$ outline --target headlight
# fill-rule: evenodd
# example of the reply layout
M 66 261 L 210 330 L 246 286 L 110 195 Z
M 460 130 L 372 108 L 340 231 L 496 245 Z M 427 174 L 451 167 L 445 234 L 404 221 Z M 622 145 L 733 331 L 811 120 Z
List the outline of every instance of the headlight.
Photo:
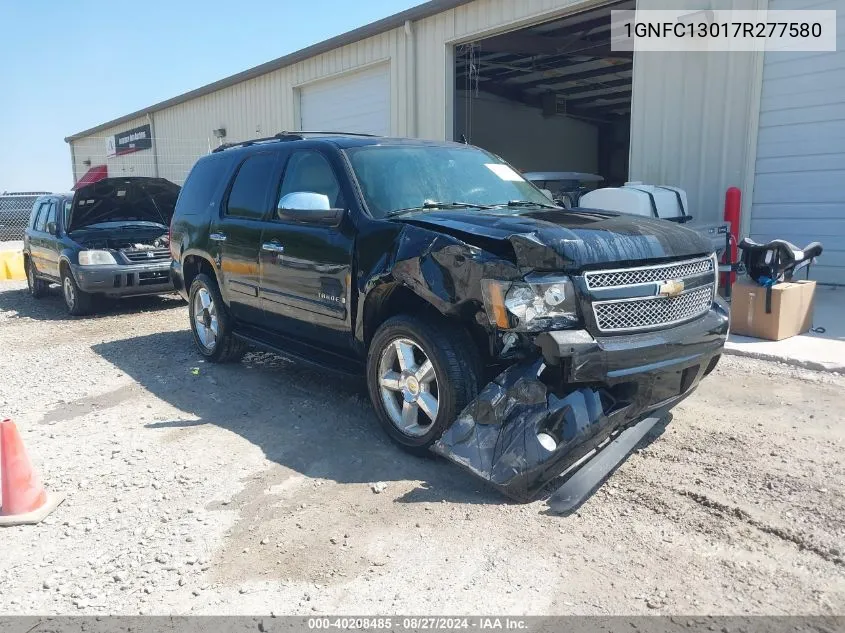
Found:
M 86 250 L 79 253 L 79 264 L 83 266 L 89 266 L 102 265 L 117 264 L 111 252 L 104 250 Z
M 482 287 L 486 310 L 491 324 L 503 329 L 513 329 L 521 331 L 538 331 L 548 329 L 570 328 L 578 325 L 579 321 L 573 284 L 567 276 L 530 275 L 522 282 L 516 282 L 493 280 L 482 280 Z

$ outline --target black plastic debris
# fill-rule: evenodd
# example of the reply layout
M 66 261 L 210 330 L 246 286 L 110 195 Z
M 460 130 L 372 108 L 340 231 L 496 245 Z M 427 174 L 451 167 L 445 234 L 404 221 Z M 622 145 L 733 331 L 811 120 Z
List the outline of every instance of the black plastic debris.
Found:
M 511 366 L 485 387 L 476 399 L 466 407 L 453 424 L 435 444 L 433 450 L 474 473 L 516 500 L 529 501 L 572 462 L 581 457 L 573 449 L 586 446 L 600 431 L 607 419 L 604 415 L 600 393 L 588 388 L 574 390 L 564 396 L 554 395 L 541 378 L 545 366 L 542 358 Z

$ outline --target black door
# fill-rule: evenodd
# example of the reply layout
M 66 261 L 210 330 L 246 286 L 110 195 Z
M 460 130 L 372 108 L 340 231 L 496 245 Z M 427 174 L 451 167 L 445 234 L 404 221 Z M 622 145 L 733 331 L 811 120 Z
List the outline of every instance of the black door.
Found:
M 346 214 L 338 215 L 338 226 L 323 225 L 325 218 L 318 220 L 316 210 L 312 219 L 307 209 L 296 209 L 297 197 L 290 194 L 319 194 L 327 206 L 333 209 L 347 209 L 347 199 L 335 170 L 327 157 L 316 149 L 304 149 L 291 153 L 287 163 L 272 217 L 264 226 L 261 239 L 261 295 L 266 328 L 299 339 L 343 349 L 351 344 L 350 294 L 352 253 L 354 245 L 354 231 Z
M 209 251 L 217 263 L 222 293 L 234 317 L 250 323 L 259 324 L 262 316 L 261 305 L 258 294 L 259 282 L 259 253 L 262 225 L 270 206 L 271 194 L 278 179 L 277 154 L 268 152 L 250 155 L 239 166 L 223 205 L 220 216 L 212 223 L 209 236 Z

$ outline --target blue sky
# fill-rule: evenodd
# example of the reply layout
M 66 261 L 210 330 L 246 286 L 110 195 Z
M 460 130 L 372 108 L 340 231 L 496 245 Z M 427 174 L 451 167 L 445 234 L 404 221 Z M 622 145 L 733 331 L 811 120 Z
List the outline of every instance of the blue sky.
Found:
M 4 25 L 0 45 L 0 191 L 40 190 L 65 191 L 72 186 L 70 153 L 64 137 L 411 7 L 423 0 L 263 0 L 183 0 L 132 2 L 125 0 L 0 0 L 0 24 Z

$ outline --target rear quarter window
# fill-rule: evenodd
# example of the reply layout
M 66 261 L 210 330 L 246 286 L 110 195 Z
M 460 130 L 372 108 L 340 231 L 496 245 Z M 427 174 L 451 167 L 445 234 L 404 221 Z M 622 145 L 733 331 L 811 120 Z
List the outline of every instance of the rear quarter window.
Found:
M 175 215 L 186 215 L 207 214 L 211 211 L 224 187 L 231 161 L 216 157 L 198 161 L 189 174 L 181 190 L 175 209 Z

